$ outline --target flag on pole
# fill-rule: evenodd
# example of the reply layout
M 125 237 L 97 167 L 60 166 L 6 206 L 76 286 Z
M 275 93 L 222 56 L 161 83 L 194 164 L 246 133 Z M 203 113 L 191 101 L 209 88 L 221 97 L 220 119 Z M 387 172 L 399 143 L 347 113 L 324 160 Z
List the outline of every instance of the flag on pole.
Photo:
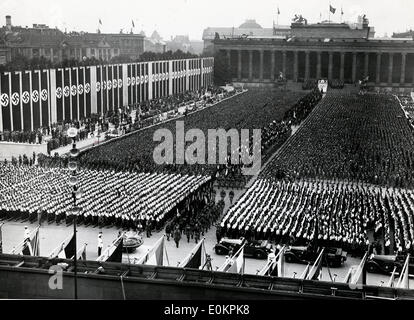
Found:
M 2 229 L 3 223 L 1 223 L 0 226 L 0 254 L 2 254 Z
M 280 277 L 284 277 L 284 268 L 285 258 L 284 254 L 285 250 L 285 246 L 283 246 L 279 253 L 279 256 L 277 262 L 277 268 L 278 276 Z
M 333 14 L 335 14 L 336 10 L 336 8 L 334 8 L 331 4 L 330 6 L 330 12 Z
M 400 275 L 399 279 L 397 283 L 397 288 L 408 289 L 409 289 L 409 268 L 410 254 L 408 254 L 405 262 Z
M 110 255 L 107 259 L 106 262 L 116 262 L 121 263 L 122 261 L 123 240 L 123 238 L 122 237 L 121 240 L 116 244 L 113 245 L 114 249 Z
M 277 14 L 280 15 L 280 10 L 278 6 L 277 9 Z
M 310 265 L 308 262 L 308 264 L 303 272 L 299 278 L 305 280 L 307 277 L 310 269 Z
M 34 256 L 39 256 L 39 226 L 35 231 L 34 236 L 31 238 L 26 239 L 23 245 L 22 252 L 23 255 Z
M 395 276 L 397 267 L 395 266 L 391 275 L 389 281 L 387 285 L 387 287 L 394 287 Z
M 244 273 L 244 248 L 242 248 L 242 249 L 239 253 L 235 259 L 233 257 L 233 264 L 228 268 L 226 272 L 231 273 L 245 274 Z
M 100 18 L 99 20 L 99 24 L 102 25 L 102 22 Z
M 185 268 L 189 268 L 198 269 L 204 266 L 206 261 L 206 253 L 204 243 L 204 239 L 202 239 L 193 249 L 187 257 L 180 263 L 179 267 Z
M 78 251 L 77 256 L 77 260 L 84 260 L 85 262 L 86 258 L 86 250 L 87 244 L 85 243 L 83 247 L 79 250 Z
M 342 6 L 341 9 L 341 15 L 344 15 L 344 12 Z
M 324 252 L 325 249 L 322 249 L 313 265 L 308 274 L 306 278 L 308 280 L 318 280 L 322 270 L 322 263 Z
M 73 235 L 72 236 L 70 240 L 67 244 L 64 249 L 65 255 L 67 259 L 72 259 L 75 255 L 75 239 Z
M 228 257 L 224 263 L 218 270 L 218 271 L 232 273 L 236 273 L 243 274 L 244 272 L 244 246 L 232 257 Z
M 132 27 L 135 28 L 135 24 L 133 19 L 132 22 Z
M 166 254 L 165 243 L 165 238 L 163 235 L 146 254 L 138 260 L 137 264 L 141 264 L 156 265 L 163 266 L 164 264 L 164 251 L 167 259 L 167 265 L 169 265 L 168 258 Z
M 123 234 L 113 241 L 111 245 L 109 245 L 105 251 L 96 259 L 96 261 L 107 262 L 122 262 L 123 239 Z

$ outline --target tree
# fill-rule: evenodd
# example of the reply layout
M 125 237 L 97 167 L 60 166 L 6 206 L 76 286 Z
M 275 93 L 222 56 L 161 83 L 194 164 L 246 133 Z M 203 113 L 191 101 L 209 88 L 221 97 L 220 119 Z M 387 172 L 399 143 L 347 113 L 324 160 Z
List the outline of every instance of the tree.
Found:
M 219 51 L 215 53 L 214 60 L 214 81 L 215 85 L 224 85 L 227 83 L 231 82 L 231 74 L 229 66 L 227 62 L 227 58 L 224 52 Z

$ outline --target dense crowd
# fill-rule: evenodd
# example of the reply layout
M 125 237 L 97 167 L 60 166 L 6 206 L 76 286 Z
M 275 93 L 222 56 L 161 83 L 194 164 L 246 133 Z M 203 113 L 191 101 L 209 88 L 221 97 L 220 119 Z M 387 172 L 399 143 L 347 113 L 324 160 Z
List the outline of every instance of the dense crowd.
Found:
M 210 178 L 202 176 L 191 176 L 176 174 L 136 173 L 108 171 L 102 170 L 81 170 L 78 174 L 79 184 L 83 193 L 77 204 L 81 209 L 79 221 L 86 224 L 115 225 L 122 227 L 134 227 L 137 221 L 152 221 L 155 227 L 159 227 L 182 206 L 189 206 L 196 199 L 207 197 L 210 193 L 211 185 Z M 72 194 L 68 179 L 70 173 L 67 169 L 5 164 L 0 164 L 0 218 L 28 219 L 33 220 L 40 215 L 49 221 L 70 223 L 73 217 L 68 209 L 72 207 Z
M 382 247 L 377 252 L 391 254 L 395 251 L 407 251 L 413 253 L 414 229 L 414 194 L 409 188 L 413 187 L 414 152 L 414 132 L 399 103 L 394 96 L 379 94 L 345 94 L 331 93 L 317 106 L 300 128 L 282 147 L 254 184 L 227 213 L 221 224 L 227 234 L 233 237 L 243 235 L 247 237 L 265 238 L 286 243 L 304 244 L 316 240 L 322 245 L 344 247 L 348 250 L 358 249 L 365 250 L 369 244 L 368 232 L 373 231 L 374 238 Z
M 400 94 L 399 96 L 398 94 L 398 98 L 400 102 L 404 112 L 412 128 L 413 127 L 414 129 L 414 101 L 412 97 L 407 95 Z
M 233 129 L 259 129 L 275 120 L 279 121 L 283 119 L 285 112 L 304 95 L 300 93 L 268 91 L 249 91 L 195 113 L 191 113 L 179 120 L 184 121 L 185 131 L 196 128 L 203 131 L 207 137 L 208 129 L 222 128 L 226 130 Z M 192 165 L 165 164 L 160 166 L 156 165 L 153 159 L 153 152 L 158 143 L 153 141 L 154 132 L 158 129 L 166 129 L 172 132 L 175 140 L 176 122 L 171 121 L 147 129 L 122 138 L 113 143 L 109 143 L 89 150 L 81 155 L 80 160 L 83 165 L 99 168 L 114 168 L 118 170 L 157 171 L 182 172 L 216 176 L 219 169 L 220 174 L 230 173 L 239 168 L 231 168 L 223 164 L 219 166 L 213 164 L 209 165 L 202 165 L 198 164 Z M 256 115 L 251 118 L 251 114 Z M 206 161 L 208 156 L 206 151 Z
M 188 243 L 194 239 L 196 244 L 214 224 L 223 212 L 224 206 L 224 201 L 221 201 L 216 204 L 214 201 L 210 201 L 206 206 L 204 200 L 193 202 L 192 208 L 186 208 L 167 223 L 165 229 L 168 242 L 171 236 L 175 240 L 183 238 L 184 236 Z
M 17 143 L 18 143 L 41 144 L 43 140 L 43 135 L 42 130 L 30 131 L 12 131 L 6 130 L 2 132 L 0 132 L 0 141 L 10 142 Z
M 297 133 L 283 146 L 275 159 L 262 173 L 262 177 L 275 176 L 284 176 L 288 179 L 309 178 L 355 180 L 398 187 L 404 187 L 413 186 L 414 178 L 414 140 L 413 131 L 398 102 L 393 96 L 373 94 L 358 95 L 330 94 L 322 101 Z
M 254 184 L 227 213 L 221 222 L 221 226 L 225 232 L 233 237 L 243 236 L 250 238 L 270 239 L 278 242 L 298 244 L 303 245 L 316 240 L 322 246 L 341 246 L 349 250 L 354 250 L 358 248 L 366 248 L 370 243 L 368 235 L 368 230 L 374 230 L 374 238 L 382 238 L 384 246 L 382 253 L 391 254 L 395 251 L 405 251 L 414 252 L 414 193 L 410 190 L 382 187 L 354 182 L 339 182 L 312 180 L 307 181 L 299 180 L 292 182 L 259 179 Z

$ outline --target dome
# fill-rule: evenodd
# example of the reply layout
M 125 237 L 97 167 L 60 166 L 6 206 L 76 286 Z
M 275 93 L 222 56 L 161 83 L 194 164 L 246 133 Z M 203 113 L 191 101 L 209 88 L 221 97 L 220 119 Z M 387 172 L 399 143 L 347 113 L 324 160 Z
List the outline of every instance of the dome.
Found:
M 261 27 L 254 19 L 250 20 L 249 19 L 244 22 L 244 23 L 239 26 L 239 28 L 250 29 L 262 29 L 262 25 Z

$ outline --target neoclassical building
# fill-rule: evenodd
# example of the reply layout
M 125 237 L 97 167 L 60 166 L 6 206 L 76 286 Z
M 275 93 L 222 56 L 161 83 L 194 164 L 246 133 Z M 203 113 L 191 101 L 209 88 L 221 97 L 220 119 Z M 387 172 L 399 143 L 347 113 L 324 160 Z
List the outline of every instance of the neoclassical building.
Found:
M 394 88 L 399 90 L 412 91 L 414 84 L 414 40 L 410 38 L 376 38 L 374 29 L 369 26 L 369 20 L 361 16 L 357 24 L 342 24 L 324 22 L 315 24 L 309 24 L 305 21 L 293 23 L 287 33 L 281 35 L 276 29 L 273 35 L 261 36 L 261 33 L 231 37 L 222 35 L 216 31 L 213 42 L 215 53 L 220 52 L 227 57 L 233 81 L 253 85 L 269 85 L 274 83 L 281 71 L 289 81 L 303 81 L 309 79 L 319 79 L 340 80 L 346 83 L 354 83 L 369 76 L 369 84 L 375 87 Z M 214 28 L 209 28 L 210 33 L 214 32 Z

